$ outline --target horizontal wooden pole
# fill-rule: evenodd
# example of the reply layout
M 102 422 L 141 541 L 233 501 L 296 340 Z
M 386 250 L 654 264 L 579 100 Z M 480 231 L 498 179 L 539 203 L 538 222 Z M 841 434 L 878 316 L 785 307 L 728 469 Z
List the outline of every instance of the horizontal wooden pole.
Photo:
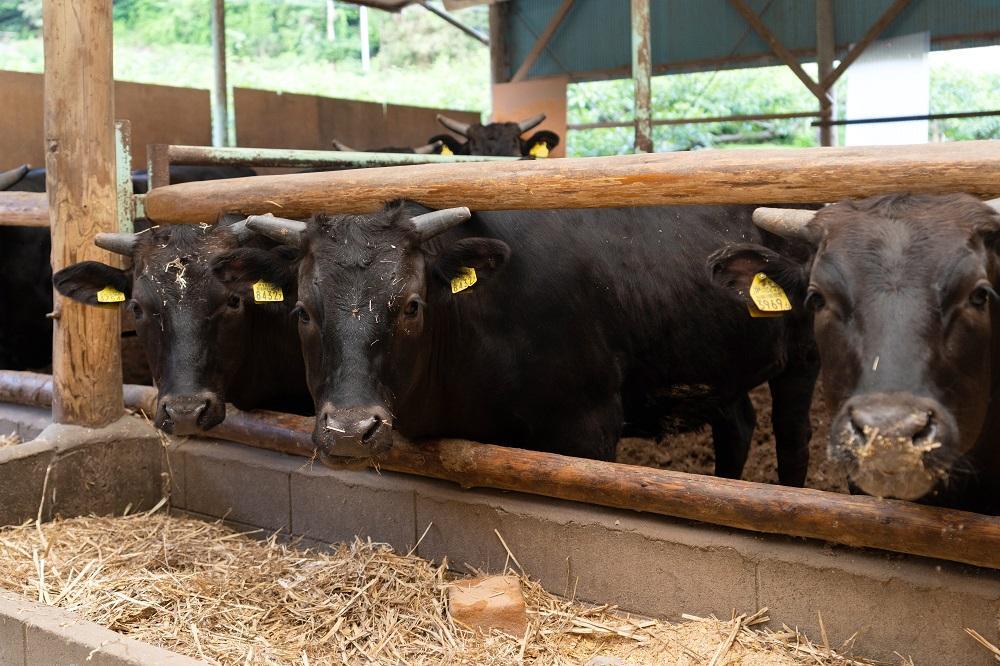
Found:
M 1000 141 L 968 141 L 924 145 L 680 152 L 659 154 L 468 164 L 427 165 L 271 176 L 187 183 L 154 189 L 146 196 L 145 214 L 156 223 L 198 223 L 214 221 L 220 212 L 270 213 L 289 218 L 304 218 L 317 211 L 354 213 L 375 211 L 387 200 L 407 198 L 436 209 L 464 205 L 474 210 L 619 207 L 635 205 L 753 203 L 815 203 L 901 191 L 928 193 L 967 192 L 985 197 L 1000 194 Z
M 49 227 L 49 211 L 47 193 L 9 191 L 2 191 L 0 195 L 0 226 Z
M 752 531 L 810 538 L 857 547 L 874 548 L 1000 569 L 1000 518 L 903 502 L 734 480 L 590 460 L 451 439 L 411 442 L 397 436 L 392 451 L 377 463 L 381 469 L 456 482 L 464 488 L 486 487 L 657 514 Z M 311 457 L 313 418 L 263 411 L 246 413 L 227 405 L 227 419 L 211 431 L 212 436 L 264 449 Z M 51 399 L 51 382 L 47 375 L 0 370 L 0 401 L 45 406 Z M 151 411 L 155 390 L 150 387 L 125 386 L 126 405 Z

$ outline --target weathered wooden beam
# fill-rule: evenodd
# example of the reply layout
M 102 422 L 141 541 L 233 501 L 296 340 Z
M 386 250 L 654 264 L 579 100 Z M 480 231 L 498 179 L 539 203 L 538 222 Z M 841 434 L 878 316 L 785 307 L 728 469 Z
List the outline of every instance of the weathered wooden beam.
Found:
M 43 3 L 44 81 L 44 124 L 46 144 L 47 189 L 52 240 L 52 266 L 55 271 L 82 260 L 100 260 L 113 265 L 119 260 L 92 244 L 96 232 L 117 232 L 116 170 L 112 57 L 112 0 L 93 0 L 81 3 L 47 0 Z M 98 427 L 119 418 L 122 413 L 121 364 L 119 342 L 120 308 L 92 308 L 56 294 L 53 354 L 54 397 L 53 418 L 56 422 Z
M 833 0 L 816 0 L 816 33 L 818 78 L 821 82 L 832 72 L 835 53 L 835 25 L 833 5 Z M 820 119 L 827 122 L 833 119 L 833 110 L 832 91 L 826 86 L 827 97 L 819 100 Z M 834 146 L 834 130 L 828 125 L 822 125 L 819 132 L 820 146 Z
M 729 0 L 731 5 L 742 15 L 747 22 L 769 46 L 772 50 L 792 71 L 813 94 L 821 101 L 827 98 L 827 88 L 813 80 L 802 68 L 794 56 L 781 42 L 777 37 L 766 25 L 752 8 L 743 0 Z
M 652 108 L 651 89 L 652 63 L 650 39 L 650 0 L 631 0 L 630 6 L 631 24 L 632 73 L 634 87 L 634 145 L 636 153 L 652 153 L 654 149 L 652 133 Z
M 623 509 L 635 510 L 757 532 L 803 537 L 858 547 L 876 548 L 1000 569 L 1000 518 L 920 505 L 907 502 L 740 481 L 523 450 L 452 439 L 412 442 L 396 435 L 392 451 L 378 461 L 377 468 L 455 482 L 465 488 L 493 488 Z M 210 432 L 215 437 L 288 454 L 311 457 L 313 418 L 271 412 L 243 412 L 227 405 L 227 419 Z M 48 375 L 0 370 L 0 401 L 43 406 L 52 395 Z M 153 387 L 125 386 L 128 405 L 153 413 L 155 393 Z
M 865 34 L 849 51 L 834 70 L 822 79 L 819 84 L 823 91 L 828 91 L 848 68 L 864 51 L 895 19 L 910 3 L 910 0 L 896 0 L 886 10 L 872 25 Z
M 574 0 L 563 0 L 562 4 L 558 7 L 555 13 L 511 79 L 511 82 L 519 82 L 526 78 L 528 73 L 542 52 L 549 43 L 573 5 Z
M 393 198 L 407 198 L 437 209 L 463 205 L 475 210 L 591 208 L 643 205 L 726 203 L 813 203 L 902 191 L 931 193 L 966 192 L 985 197 L 1000 195 L 1000 141 L 973 141 L 906 146 L 851 147 L 688 152 L 550 160 L 411 166 L 302 174 L 278 175 L 180 184 L 153 190 L 145 198 L 145 214 L 156 223 L 198 223 L 214 221 L 221 211 L 303 218 L 317 211 L 372 212 Z
M 495 84 L 509 82 L 510 74 L 510 57 L 507 33 L 509 26 L 509 2 L 497 2 L 489 5 L 489 19 L 491 83 Z
M 46 193 L 2 191 L 0 195 L 0 226 L 14 226 L 49 227 L 49 210 L 48 197 Z

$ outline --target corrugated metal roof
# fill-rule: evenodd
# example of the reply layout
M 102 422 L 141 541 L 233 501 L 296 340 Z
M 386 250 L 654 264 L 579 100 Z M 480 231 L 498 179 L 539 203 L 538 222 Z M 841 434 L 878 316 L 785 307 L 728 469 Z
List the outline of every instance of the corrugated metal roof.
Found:
M 752 65 L 781 64 L 727 0 L 651 0 L 652 55 L 655 72 L 712 70 Z M 568 72 L 576 80 L 628 75 L 631 61 L 628 0 L 577 0 L 565 20 L 529 72 L 529 79 Z M 914 0 L 883 33 L 884 37 L 930 31 L 933 50 L 1000 44 L 1000 0 Z M 803 61 L 815 60 L 815 3 L 810 0 L 747 0 L 784 44 Z M 563 0 L 510 0 L 508 39 L 511 50 L 512 71 L 516 70 Z M 834 0 L 836 43 L 841 54 L 865 33 L 893 0 Z

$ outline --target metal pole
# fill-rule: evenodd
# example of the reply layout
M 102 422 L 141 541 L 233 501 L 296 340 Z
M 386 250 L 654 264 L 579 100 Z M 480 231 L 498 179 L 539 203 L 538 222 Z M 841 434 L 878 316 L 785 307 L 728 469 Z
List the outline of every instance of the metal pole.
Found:
M 212 25 L 212 41 L 214 76 L 211 99 L 212 115 L 212 138 L 213 146 L 221 147 L 230 145 L 228 133 L 228 92 L 226 66 L 225 11 L 225 0 L 213 0 Z
M 816 22 L 818 78 L 822 83 L 832 72 L 835 53 L 835 30 L 833 0 L 816 0 Z M 826 97 L 819 100 L 820 122 L 827 123 L 833 119 L 833 109 L 834 105 L 831 95 L 832 90 L 828 89 Z M 821 124 L 819 133 L 820 145 L 825 146 L 831 146 L 835 144 L 833 127 L 827 124 Z
M 432 5 L 426 0 L 419 0 L 418 4 L 466 34 L 487 46 L 490 46 L 490 39 L 478 31 L 466 25 L 447 12 Z
M 631 0 L 632 77 L 634 81 L 635 115 L 635 152 L 653 153 L 651 99 L 651 68 L 649 0 Z

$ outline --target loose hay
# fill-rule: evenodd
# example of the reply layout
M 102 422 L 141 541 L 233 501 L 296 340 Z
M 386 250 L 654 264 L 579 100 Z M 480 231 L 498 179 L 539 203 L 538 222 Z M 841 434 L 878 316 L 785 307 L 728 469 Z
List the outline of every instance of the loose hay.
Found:
M 0 587 L 61 607 L 114 630 L 184 654 L 224 664 L 326 664 L 337 663 L 422 664 L 583 664 L 598 656 L 594 663 L 747 664 L 873 664 L 877 662 L 842 656 L 832 649 L 815 645 L 797 631 L 760 629 L 768 621 L 766 609 L 725 620 L 688 616 L 679 624 L 628 616 L 609 606 L 590 607 L 551 595 L 535 582 L 520 576 L 530 620 L 525 636 L 481 635 L 458 626 L 447 613 L 447 586 L 455 577 L 446 569 L 414 556 L 394 553 L 388 546 L 359 540 L 329 551 L 299 550 L 271 539 L 259 540 L 214 523 L 150 513 L 118 518 L 78 518 L 39 525 L 32 523 L 0 530 Z
M 4 435 L 0 435 L 0 449 L 20 444 L 22 441 L 19 435 L 15 433 Z

